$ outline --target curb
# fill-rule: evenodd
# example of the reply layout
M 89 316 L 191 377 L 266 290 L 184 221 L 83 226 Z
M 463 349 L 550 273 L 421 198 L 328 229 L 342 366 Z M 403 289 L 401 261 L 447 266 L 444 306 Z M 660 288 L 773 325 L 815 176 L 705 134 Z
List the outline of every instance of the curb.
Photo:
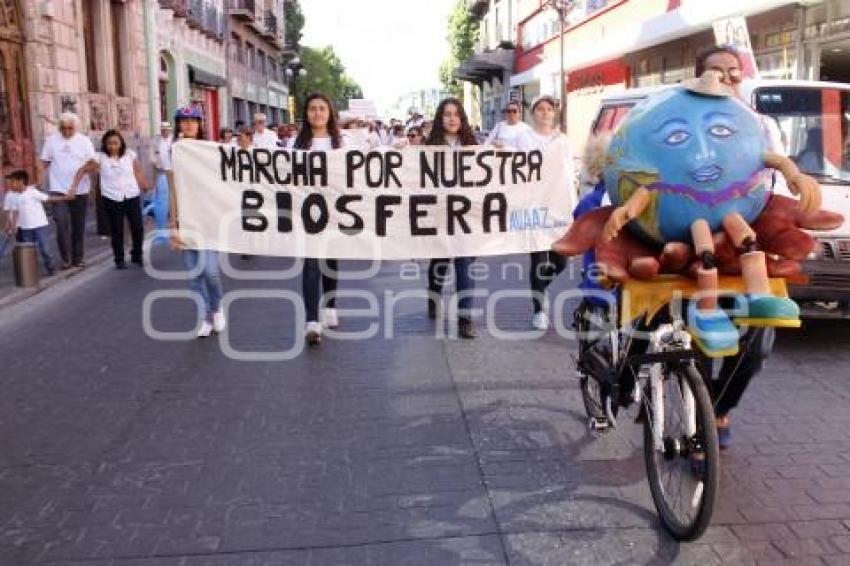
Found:
M 0 299 L 0 311 L 4 309 L 18 304 L 55 286 L 84 272 L 85 270 L 90 269 L 108 260 L 112 257 L 112 251 L 108 249 L 99 252 L 86 259 L 87 266 L 83 268 L 75 267 L 65 270 L 57 270 L 55 275 L 43 278 L 38 287 L 30 288 L 18 288 Z

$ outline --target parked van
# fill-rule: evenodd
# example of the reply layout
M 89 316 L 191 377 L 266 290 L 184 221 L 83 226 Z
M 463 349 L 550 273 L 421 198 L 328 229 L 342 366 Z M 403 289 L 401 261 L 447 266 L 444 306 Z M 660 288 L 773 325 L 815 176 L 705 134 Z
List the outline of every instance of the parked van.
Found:
M 850 84 L 806 81 L 755 80 L 742 83 L 742 94 L 759 113 L 773 117 L 778 125 L 786 151 L 802 171 L 820 180 L 823 196 L 823 208 L 843 214 L 846 222 L 833 231 L 813 232 L 820 245 L 804 264 L 804 270 L 810 279 L 807 284 L 790 286 L 791 295 L 801 306 L 803 316 L 811 318 L 850 318 Z M 652 94 L 675 86 L 666 85 L 657 87 L 629 90 L 603 97 L 590 133 L 595 134 L 614 131 L 631 108 Z M 774 188 L 775 193 L 788 194 L 784 182 L 779 181 Z

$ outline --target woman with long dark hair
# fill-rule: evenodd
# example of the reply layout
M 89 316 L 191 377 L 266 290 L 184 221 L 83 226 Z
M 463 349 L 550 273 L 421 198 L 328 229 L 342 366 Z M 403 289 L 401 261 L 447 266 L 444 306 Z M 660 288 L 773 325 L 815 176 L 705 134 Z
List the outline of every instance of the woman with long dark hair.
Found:
M 447 98 L 440 102 L 436 110 L 432 130 L 423 145 L 457 147 L 477 145 L 477 141 L 461 102 L 455 98 Z M 459 336 L 465 339 L 474 339 L 476 335 L 471 313 L 472 305 L 471 293 L 474 288 L 474 281 L 469 273 L 476 257 L 458 257 L 453 259 L 456 290 L 459 295 L 457 328 Z M 431 259 L 428 272 L 428 316 L 434 320 L 438 316 L 441 293 L 449 262 L 449 258 Z
M 103 134 L 101 151 L 98 155 L 94 169 L 99 171 L 102 202 L 108 217 L 111 235 L 111 241 L 116 269 L 126 269 L 124 242 L 124 218 L 129 223 L 131 238 L 131 261 L 137 265 L 142 266 L 143 228 L 141 206 L 141 190 L 148 188 L 148 183 L 144 176 L 140 163 L 135 152 L 127 147 L 125 140 L 118 130 L 112 128 Z
M 335 258 L 321 261 L 317 258 L 304 258 L 302 278 L 302 290 L 306 313 L 305 341 L 313 346 L 321 343 L 323 325 L 329 328 L 336 328 L 339 323 L 335 306 L 338 283 L 338 262 Z M 290 146 L 294 149 L 317 151 L 326 151 L 343 147 L 336 112 L 331 101 L 326 95 L 319 93 L 312 93 L 305 100 L 302 113 L 305 122 Z M 323 309 L 321 323 L 319 316 L 320 307 L 323 302 L 327 306 Z
M 202 321 L 196 335 L 200 338 L 207 337 L 213 332 L 222 332 L 226 324 L 225 316 L 221 308 L 223 289 L 220 276 L 218 252 L 213 250 L 200 250 L 188 249 L 178 235 L 178 220 L 177 198 L 174 182 L 173 171 L 168 170 L 168 178 L 170 187 L 169 196 L 169 228 L 171 232 L 170 242 L 173 249 L 181 250 L 184 264 L 190 275 L 190 288 L 198 295 L 203 305 Z M 198 140 L 205 139 L 203 128 L 203 114 L 198 106 L 184 106 L 177 110 L 175 116 L 176 129 L 174 143 L 178 143 L 183 140 Z

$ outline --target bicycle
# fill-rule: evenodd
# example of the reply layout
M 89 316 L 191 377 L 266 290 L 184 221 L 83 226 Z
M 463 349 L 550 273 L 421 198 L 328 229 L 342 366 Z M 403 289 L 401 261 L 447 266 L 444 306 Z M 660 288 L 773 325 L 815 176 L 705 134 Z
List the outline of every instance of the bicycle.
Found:
M 677 541 L 689 541 L 700 538 L 710 523 L 719 488 L 720 467 L 718 442 L 712 399 L 700 368 L 704 368 L 704 355 L 695 345 L 685 320 L 687 300 L 697 292 L 695 281 L 677 276 L 663 276 L 649 282 L 629 281 L 610 291 L 608 302 L 596 298 L 584 298 L 574 313 L 574 326 L 578 334 L 579 352 L 576 362 L 582 396 L 592 433 L 602 433 L 616 428 L 619 412 L 633 405 L 639 405 L 637 421 L 643 424 L 643 451 L 650 491 L 662 524 Z M 719 288 L 740 293 L 744 283 L 738 277 L 722 277 Z M 771 279 L 773 294 L 788 296 L 784 279 Z M 614 302 L 614 292 L 620 297 Z

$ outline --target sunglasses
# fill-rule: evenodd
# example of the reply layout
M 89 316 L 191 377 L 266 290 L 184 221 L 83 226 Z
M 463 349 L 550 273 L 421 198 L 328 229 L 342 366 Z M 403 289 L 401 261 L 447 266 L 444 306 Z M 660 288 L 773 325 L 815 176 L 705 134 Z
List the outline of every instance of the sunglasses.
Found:
M 504 113 L 509 114 L 516 114 L 520 111 L 517 109 L 514 108 L 510 109 L 506 109 L 502 112 Z
M 419 134 L 411 133 L 410 133 L 406 135 L 408 136 L 406 137 L 411 138 L 415 138 L 419 136 Z

